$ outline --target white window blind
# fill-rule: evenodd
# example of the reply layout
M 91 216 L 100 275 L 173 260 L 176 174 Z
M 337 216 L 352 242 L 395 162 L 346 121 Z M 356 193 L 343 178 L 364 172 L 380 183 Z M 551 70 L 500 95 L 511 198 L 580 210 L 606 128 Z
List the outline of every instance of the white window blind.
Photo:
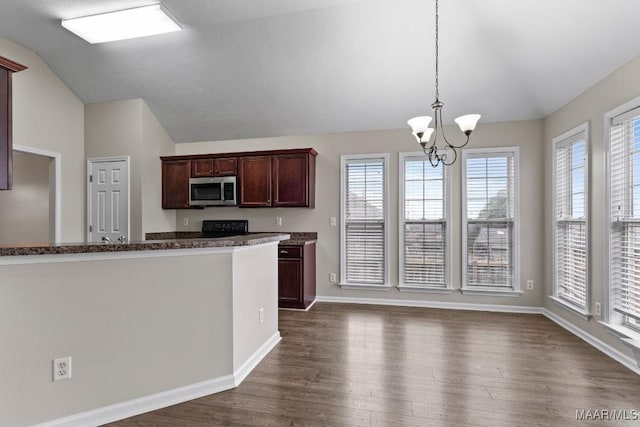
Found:
M 488 150 L 465 150 L 463 192 L 465 210 L 463 220 L 465 239 L 464 253 L 465 265 L 463 288 L 495 290 L 516 290 L 515 260 L 516 242 L 515 224 L 516 218 L 516 166 L 515 149 L 500 151 Z
M 402 286 L 447 289 L 447 234 L 446 173 L 442 164 L 435 168 L 430 163 L 424 156 L 405 156 L 401 155 L 401 166 L 403 179 L 401 183 L 402 195 L 400 199 L 401 241 L 400 267 L 401 275 L 400 282 Z
M 385 171 L 385 158 L 349 158 L 344 162 L 343 177 L 344 187 L 343 226 L 344 242 L 343 273 L 342 282 L 346 284 L 379 285 L 385 285 L 386 279 L 386 265 L 385 260 L 386 252 Z
M 618 315 L 625 326 L 640 330 L 640 108 L 612 119 L 610 141 L 610 163 L 609 167 L 611 228 L 610 233 L 610 279 L 611 307 Z
M 554 184 L 555 202 L 555 231 L 554 235 L 555 255 L 554 288 L 555 296 L 564 303 L 574 306 L 584 312 L 588 310 L 587 267 L 587 194 L 586 190 L 587 180 L 587 154 L 586 129 L 578 133 L 555 142 L 555 180 Z

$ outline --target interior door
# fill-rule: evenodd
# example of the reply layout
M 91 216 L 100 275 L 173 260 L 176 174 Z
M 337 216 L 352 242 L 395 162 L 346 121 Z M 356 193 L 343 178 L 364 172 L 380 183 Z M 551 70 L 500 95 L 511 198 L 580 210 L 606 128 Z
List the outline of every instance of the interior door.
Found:
M 89 159 L 88 164 L 88 228 L 87 241 L 92 242 L 128 242 L 129 238 L 129 158 L 120 158 Z

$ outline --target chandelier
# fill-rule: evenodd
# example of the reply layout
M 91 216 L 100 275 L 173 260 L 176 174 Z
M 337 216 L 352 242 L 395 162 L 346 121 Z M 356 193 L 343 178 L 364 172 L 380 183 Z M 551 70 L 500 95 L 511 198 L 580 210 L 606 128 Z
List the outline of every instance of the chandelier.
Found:
M 447 139 L 442 122 L 442 109 L 444 104 L 439 99 L 439 0 L 435 0 L 435 101 L 430 105 L 434 113 L 434 128 L 429 127 L 433 117 L 427 116 L 421 116 L 410 119 L 407 123 L 411 126 L 413 134 L 416 138 L 433 167 L 437 167 L 441 163 L 447 166 L 452 165 L 455 161 L 457 157 L 457 153 L 456 149 L 462 148 L 468 144 L 471 132 L 475 129 L 477 123 L 481 116 L 480 114 L 470 114 L 458 117 L 454 120 L 467 138 L 461 145 L 454 145 Z M 439 129 L 444 142 L 439 149 L 438 145 L 438 131 Z M 433 134 L 433 142 L 430 141 Z

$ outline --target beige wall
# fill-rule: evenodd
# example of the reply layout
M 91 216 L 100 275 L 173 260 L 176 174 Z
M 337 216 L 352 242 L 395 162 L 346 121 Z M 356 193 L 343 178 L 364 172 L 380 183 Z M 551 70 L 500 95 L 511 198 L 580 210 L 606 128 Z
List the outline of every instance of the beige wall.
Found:
M 62 234 L 61 239 L 65 242 L 84 241 L 85 208 L 84 159 L 84 105 L 61 81 L 35 53 L 0 37 L 0 55 L 21 63 L 29 68 L 13 75 L 13 144 L 19 145 L 61 154 L 61 168 Z
M 50 192 L 49 171 L 51 160 L 46 157 L 33 154 L 14 151 L 13 156 L 14 175 L 13 190 L 0 192 L 0 245 L 23 243 L 46 243 L 50 241 Z
M 637 57 L 577 97 L 545 120 L 544 133 L 545 219 L 545 256 L 544 260 L 545 270 L 545 295 L 552 295 L 553 273 L 553 253 L 552 230 L 553 222 L 552 199 L 552 139 L 581 124 L 588 121 L 590 125 L 590 175 L 589 179 L 590 197 L 590 280 L 592 288 L 591 310 L 596 302 L 604 302 L 606 278 L 605 273 L 606 261 L 606 238 L 605 209 L 606 201 L 605 178 L 605 165 L 604 114 L 631 99 L 640 95 L 640 57 Z M 549 298 L 544 298 L 545 307 L 575 325 L 626 354 L 631 355 L 629 349 L 605 331 L 598 322 L 601 318 L 594 317 L 587 321 L 552 303 Z
M 329 282 L 329 273 L 339 273 L 339 227 L 330 226 L 329 217 L 340 217 L 340 155 L 363 153 L 390 153 L 390 263 L 391 283 L 398 284 L 398 153 L 416 151 L 417 144 L 407 129 L 389 131 L 361 132 L 322 135 L 176 144 L 176 154 L 189 154 L 312 147 L 318 150 L 316 180 L 316 209 L 290 208 L 271 209 L 209 208 L 202 210 L 177 210 L 177 229 L 182 230 L 199 230 L 203 219 L 249 218 L 250 231 L 317 231 L 319 237 L 317 249 L 317 295 L 330 296 L 417 300 L 445 302 L 498 304 L 528 306 L 541 306 L 543 293 L 540 286 L 517 297 L 484 297 L 465 295 L 456 292 L 450 295 L 398 292 L 395 288 L 388 291 L 362 291 L 344 290 Z M 543 226 L 542 149 L 542 121 L 523 121 L 515 122 L 480 124 L 473 136 L 469 148 L 508 146 L 520 146 L 521 202 L 521 282 L 531 278 L 539 285 L 543 279 L 542 264 L 542 251 L 543 237 L 540 232 Z M 452 168 L 452 247 L 453 287 L 460 288 L 461 277 L 460 161 Z M 275 216 L 283 217 L 283 225 L 279 227 L 275 225 Z M 189 226 L 183 226 L 183 218 L 188 218 Z M 449 133 L 460 132 L 450 128 Z
M 144 231 L 173 231 L 175 226 L 175 212 L 161 210 L 161 173 L 159 156 L 174 154 L 174 143 L 141 99 L 105 103 L 87 104 L 85 108 L 85 148 L 87 158 L 122 156 L 130 156 L 130 219 L 131 229 L 129 233 L 131 240 L 143 240 Z
M 146 103 L 142 102 L 141 118 L 142 128 L 142 224 L 142 236 L 148 232 L 175 231 L 176 210 L 165 210 L 161 208 L 162 197 L 161 165 L 160 156 L 171 155 L 175 152 L 175 143 L 150 110 Z

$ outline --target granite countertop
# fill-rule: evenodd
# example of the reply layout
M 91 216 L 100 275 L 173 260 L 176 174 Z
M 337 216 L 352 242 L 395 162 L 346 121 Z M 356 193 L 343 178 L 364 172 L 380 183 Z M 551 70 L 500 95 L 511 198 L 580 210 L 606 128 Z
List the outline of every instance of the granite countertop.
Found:
M 169 232 L 147 233 L 145 236 L 147 241 L 181 239 L 202 239 L 202 232 L 183 232 L 177 231 L 175 232 Z M 317 241 L 317 232 L 285 232 L 281 233 L 290 235 L 289 239 L 280 241 L 280 245 L 304 245 L 314 243 Z M 260 233 L 262 232 L 254 233 L 253 232 L 244 237 L 248 237 L 260 234 L 274 234 L 272 233 Z
M 187 237 L 124 243 L 74 243 L 52 244 L 37 244 L 17 246 L 0 245 L 0 256 L 42 255 L 92 253 L 138 251 L 157 250 L 180 249 L 207 248 L 241 246 L 248 246 L 280 241 L 285 241 L 290 237 L 288 233 L 253 233 L 248 235 L 223 238 L 192 238 Z

